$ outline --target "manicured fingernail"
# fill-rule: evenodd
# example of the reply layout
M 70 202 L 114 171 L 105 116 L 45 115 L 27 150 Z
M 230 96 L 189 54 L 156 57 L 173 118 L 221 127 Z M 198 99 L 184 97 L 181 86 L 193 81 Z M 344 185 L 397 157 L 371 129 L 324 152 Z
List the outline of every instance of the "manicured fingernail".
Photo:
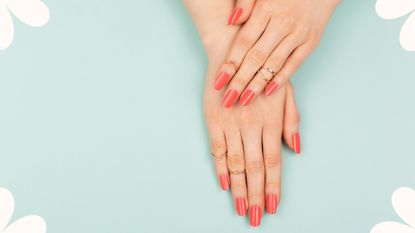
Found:
M 242 95 L 242 96 L 240 100 L 241 105 L 245 106 L 249 104 L 252 99 L 254 98 L 255 94 L 256 93 L 249 89 Z
M 254 205 L 252 206 L 251 206 L 249 211 L 250 225 L 254 227 L 256 227 L 260 225 L 261 217 L 261 207 L 260 209 L 259 205 Z
M 246 211 L 247 207 L 246 200 L 244 197 L 240 197 L 235 199 L 235 204 L 237 212 L 239 216 L 244 216 L 246 215 Z
M 269 83 L 266 87 L 265 91 L 265 95 L 268 96 L 278 87 L 278 84 L 276 82 L 273 82 Z
M 230 108 L 236 101 L 238 96 L 238 92 L 236 90 L 232 89 L 228 90 L 224 98 L 223 102 L 223 106 L 227 108 Z
M 292 138 L 292 142 L 294 151 L 298 154 L 300 154 L 301 150 L 300 141 L 300 135 L 297 131 L 296 133 L 293 133 Z
M 243 9 L 238 7 L 239 8 L 235 8 L 232 14 L 229 18 L 228 23 L 228 25 L 231 25 L 238 20 L 241 15 L 243 11 Z
M 225 191 L 229 190 L 230 184 L 229 176 L 227 174 L 223 174 L 219 176 L 220 184 L 222 189 Z
M 221 72 L 216 79 L 214 84 L 214 88 L 217 90 L 221 90 L 225 85 L 227 83 L 230 76 L 230 75 L 224 72 Z
M 277 209 L 278 204 L 278 200 L 276 195 L 274 194 L 268 194 L 266 198 L 266 208 L 268 213 L 271 214 L 275 214 Z

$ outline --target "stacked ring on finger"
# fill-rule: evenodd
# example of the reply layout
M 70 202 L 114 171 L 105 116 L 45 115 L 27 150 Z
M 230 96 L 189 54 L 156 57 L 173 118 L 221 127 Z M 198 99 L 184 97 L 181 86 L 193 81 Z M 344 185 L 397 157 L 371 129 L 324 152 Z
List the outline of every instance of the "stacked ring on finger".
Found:
M 275 73 L 271 68 L 262 66 L 261 68 L 266 70 L 267 71 L 272 74 L 272 78 L 273 77 L 276 75 L 276 71 Z
M 266 67 L 262 66 L 257 72 L 260 77 L 266 82 L 268 83 L 269 82 L 274 78 L 275 74 L 275 72 L 271 69 L 268 67 Z M 270 73 L 271 75 L 271 77 L 267 77 L 262 71 L 264 70 Z

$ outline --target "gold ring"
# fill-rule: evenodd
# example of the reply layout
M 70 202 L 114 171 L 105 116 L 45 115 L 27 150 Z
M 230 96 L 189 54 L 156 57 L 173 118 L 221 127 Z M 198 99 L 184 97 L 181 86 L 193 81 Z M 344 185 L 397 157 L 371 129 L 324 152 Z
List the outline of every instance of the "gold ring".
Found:
M 229 170 L 230 174 L 235 175 L 245 174 L 246 171 L 244 170 L 240 171 L 230 171 Z
M 267 82 L 267 83 L 271 81 L 272 77 L 271 79 L 268 79 L 262 74 L 261 70 L 258 70 L 257 72 L 262 79 L 266 82 Z
M 228 61 L 224 64 L 229 64 L 233 65 L 235 72 L 236 73 L 239 69 L 239 67 L 236 62 L 230 60 Z
M 212 153 L 211 154 L 213 158 L 217 161 L 220 161 L 221 160 L 226 156 L 227 152 L 224 152 L 224 153 L 218 156 Z
M 262 66 L 261 68 L 265 69 L 266 70 L 271 73 L 273 77 L 277 74 L 271 69 L 272 68 Z

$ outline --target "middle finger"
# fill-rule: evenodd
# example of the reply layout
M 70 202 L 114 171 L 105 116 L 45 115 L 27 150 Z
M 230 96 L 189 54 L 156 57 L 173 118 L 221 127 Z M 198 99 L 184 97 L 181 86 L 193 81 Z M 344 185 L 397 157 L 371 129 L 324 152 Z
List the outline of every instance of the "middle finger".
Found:
M 255 127 L 251 125 L 251 126 L 242 131 L 242 137 L 244 148 L 246 164 L 246 172 L 248 188 L 249 216 L 251 226 L 259 226 L 261 220 L 262 214 L 264 207 L 264 182 L 265 176 L 264 169 L 264 165 L 262 153 L 262 146 L 261 137 L 262 129 L 259 127 Z

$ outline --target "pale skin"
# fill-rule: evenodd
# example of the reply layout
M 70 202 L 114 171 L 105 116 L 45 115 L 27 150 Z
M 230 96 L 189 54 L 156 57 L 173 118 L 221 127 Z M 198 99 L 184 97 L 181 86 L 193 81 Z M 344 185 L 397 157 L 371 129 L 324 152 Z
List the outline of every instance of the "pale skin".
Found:
M 299 132 L 299 116 L 295 102 L 293 91 L 290 84 L 282 86 L 278 92 L 271 96 L 258 95 L 256 101 L 248 106 L 235 105 L 232 109 L 221 106 L 222 98 L 212 87 L 218 70 L 223 63 L 239 30 L 239 26 L 228 26 L 226 22 L 235 4 L 234 0 L 183 0 L 191 15 L 205 47 L 209 62 L 206 76 L 205 95 L 205 116 L 211 143 L 211 149 L 215 163 L 215 169 L 222 188 L 227 191 L 230 186 L 235 203 L 235 207 L 239 215 L 249 214 L 251 226 L 258 226 L 265 209 L 269 213 L 275 213 L 281 196 L 281 158 L 282 136 L 290 148 L 295 148 L 291 136 Z
M 237 0 L 235 8 L 230 15 L 228 23 L 232 25 L 243 25 L 237 36 L 218 73 L 218 80 L 221 76 L 221 82 L 217 83 L 214 88 L 220 90 L 225 87 L 225 93 L 233 92 L 235 96 L 240 97 L 241 105 L 248 105 L 262 90 L 266 96 L 274 93 L 288 81 L 299 68 L 303 62 L 317 46 L 322 36 L 330 17 L 341 0 Z M 226 101 L 226 94 L 223 101 L 223 106 L 230 107 L 236 102 L 237 98 Z

